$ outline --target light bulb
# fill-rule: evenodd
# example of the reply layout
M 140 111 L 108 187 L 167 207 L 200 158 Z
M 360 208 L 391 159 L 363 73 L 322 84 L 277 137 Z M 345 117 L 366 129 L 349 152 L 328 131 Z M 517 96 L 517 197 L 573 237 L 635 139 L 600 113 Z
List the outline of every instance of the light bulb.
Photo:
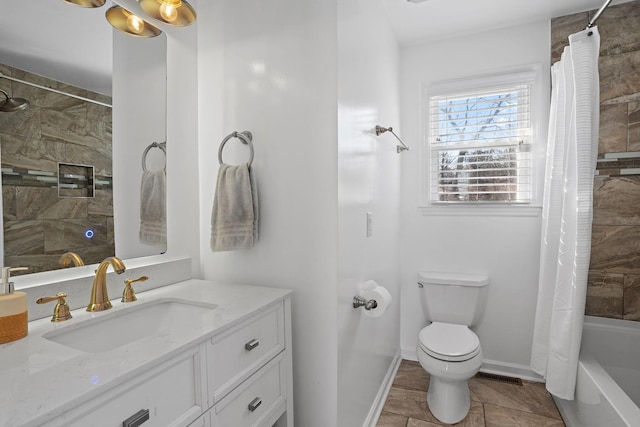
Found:
M 177 14 L 177 9 L 172 5 L 168 5 L 164 3 L 159 7 L 160 14 L 164 20 L 171 22 L 173 21 L 177 18 L 178 12 Z
M 128 16 L 127 21 L 127 26 L 130 31 L 136 34 L 141 34 L 144 29 L 144 22 L 142 19 L 137 16 L 133 14 L 132 14 Z

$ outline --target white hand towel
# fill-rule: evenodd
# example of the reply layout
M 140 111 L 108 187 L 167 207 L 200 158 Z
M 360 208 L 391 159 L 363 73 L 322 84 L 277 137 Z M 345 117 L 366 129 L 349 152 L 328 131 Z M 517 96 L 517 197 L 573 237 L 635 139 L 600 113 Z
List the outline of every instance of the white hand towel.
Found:
M 246 164 L 234 166 L 221 164 L 219 168 L 211 220 L 211 250 L 215 252 L 251 248 L 258 239 L 258 223 L 259 215 L 257 190 L 251 168 Z
M 165 169 L 153 171 L 144 171 L 141 180 L 140 228 L 139 237 L 141 243 L 153 246 L 166 247 L 167 240 L 166 233 L 166 178 Z

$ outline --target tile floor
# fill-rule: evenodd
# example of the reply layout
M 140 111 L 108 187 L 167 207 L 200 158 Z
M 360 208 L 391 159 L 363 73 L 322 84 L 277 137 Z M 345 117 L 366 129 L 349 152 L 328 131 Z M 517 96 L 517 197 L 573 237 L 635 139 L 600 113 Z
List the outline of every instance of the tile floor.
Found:
M 471 408 L 467 417 L 454 426 L 475 427 L 518 427 L 522 426 L 541 427 L 561 427 L 565 425 L 550 394 L 546 390 L 543 384 L 525 381 L 523 385 L 511 384 L 490 379 L 472 378 L 469 382 L 471 393 Z M 417 362 L 403 360 L 396 375 L 395 379 L 382 411 L 377 427 L 427 427 L 444 426 L 430 412 L 426 403 L 426 393 L 430 377 Z

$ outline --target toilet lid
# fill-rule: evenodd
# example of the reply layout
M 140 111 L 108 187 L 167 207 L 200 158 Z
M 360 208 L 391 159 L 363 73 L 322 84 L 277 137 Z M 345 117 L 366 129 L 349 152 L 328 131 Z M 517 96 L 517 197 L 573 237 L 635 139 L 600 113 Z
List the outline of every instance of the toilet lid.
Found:
M 435 358 L 446 361 L 463 361 L 468 360 L 477 355 L 480 351 L 480 345 L 478 337 L 465 325 L 461 325 L 435 322 L 430 325 L 422 329 L 419 335 L 419 345 L 426 353 Z

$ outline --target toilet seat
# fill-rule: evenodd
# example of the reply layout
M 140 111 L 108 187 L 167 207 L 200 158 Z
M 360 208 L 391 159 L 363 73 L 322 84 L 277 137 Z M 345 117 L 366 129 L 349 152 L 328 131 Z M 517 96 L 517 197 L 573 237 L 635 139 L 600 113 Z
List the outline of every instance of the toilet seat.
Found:
M 480 350 L 480 343 L 477 335 L 470 330 L 466 325 L 461 325 L 435 322 L 420 331 L 419 338 L 419 345 L 422 350 L 430 356 L 436 359 L 452 362 L 460 362 L 468 360 L 479 354 Z

